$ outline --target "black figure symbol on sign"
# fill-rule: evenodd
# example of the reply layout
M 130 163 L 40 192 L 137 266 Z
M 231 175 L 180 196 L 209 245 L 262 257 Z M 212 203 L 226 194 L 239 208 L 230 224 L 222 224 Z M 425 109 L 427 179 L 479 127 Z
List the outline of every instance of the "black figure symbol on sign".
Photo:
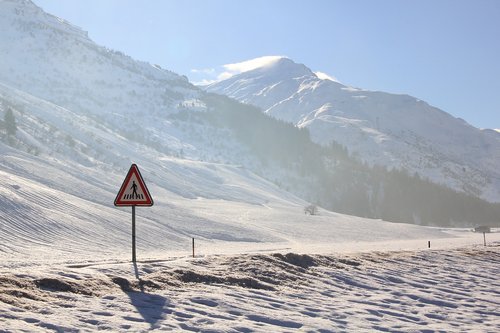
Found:
M 124 198 L 127 199 L 144 199 L 144 195 L 141 193 L 139 193 L 137 192 L 138 186 L 135 181 L 132 181 L 132 186 L 129 188 L 133 191 L 131 192 L 133 193 L 125 194 Z
M 133 185 L 132 185 L 131 189 L 133 189 L 133 191 L 132 196 L 137 199 L 139 197 L 137 191 L 137 186 L 135 182 L 136 181 L 133 181 Z

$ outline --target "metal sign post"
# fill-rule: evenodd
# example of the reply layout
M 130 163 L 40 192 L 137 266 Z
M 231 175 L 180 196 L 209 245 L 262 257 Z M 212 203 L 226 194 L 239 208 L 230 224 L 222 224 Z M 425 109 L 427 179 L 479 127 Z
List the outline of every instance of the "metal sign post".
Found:
M 116 206 L 132 206 L 132 262 L 136 263 L 136 225 L 135 210 L 136 206 L 153 206 L 153 200 L 136 164 L 132 164 L 126 177 L 115 199 L 114 204 Z
M 136 263 L 136 236 L 135 217 L 135 206 L 136 205 L 132 206 L 132 262 Z

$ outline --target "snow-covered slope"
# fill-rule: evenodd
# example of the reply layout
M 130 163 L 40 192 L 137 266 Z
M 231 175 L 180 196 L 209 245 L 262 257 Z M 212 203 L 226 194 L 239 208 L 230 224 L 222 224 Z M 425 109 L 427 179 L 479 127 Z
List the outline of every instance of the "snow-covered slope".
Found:
M 26 94 L 40 98 L 43 103 L 36 101 L 38 105 L 48 102 L 68 110 L 67 117 L 58 120 L 53 116 L 49 122 L 60 129 L 68 124 L 64 120 L 76 122 L 91 120 L 102 125 L 111 127 L 127 138 L 136 141 L 153 143 L 165 151 L 190 153 L 192 146 L 182 144 L 177 137 L 165 130 L 170 124 L 164 119 L 167 114 L 174 113 L 187 102 L 195 108 L 203 109 L 203 105 L 197 104 L 197 97 L 201 91 L 188 82 L 186 78 L 147 63 L 137 61 L 119 52 L 110 50 L 96 44 L 88 38 L 85 32 L 65 21 L 44 12 L 29 1 L 4 0 L 0 2 L 0 38 L 2 42 L 0 52 L 0 81 L 3 90 L 7 89 L 19 95 Z M 76 141 L 78 147 L 78 138 L 70 137 Z
M 329 244 L 333 241 L 377 241 L 391 239 L 396 234 L 399 239 L 432 238 L 448 236 L 437 230 L 357 218 L 323 211 L 320 216 L 305 216 L 302 209 L 307 203 L 279 188 L 239 165 L 212 162 L 230 154 L 246 156 L 244 147 L 232 141 L 230 136 L 220 136 L 218 144 L 225 144 L 225 153 L 212 151 L 206 140 L 212 140 L 208 128 L 197 141 L 190 137 L 189 129 L 182 130 L 165 116 L 182 110 L 203 111 L 206 107 L 199 97 L 205 94 L 182 77 L 94 44 L 83 31 L 60 19 L 45 13 L 28 1 L 0 0 L 0 113 L 13 109 L 17 124 L 16 136 L 8 136 L 2 131 L 0 145 L 0 221 L 0 256 L 6 261 L 30 257 L 36 252 L 43 260 L 73 257 L 129 257 L 130 239 L 130 209 L 112 207 L 113 199 L 131 163 L 137 163 L 155 200 L 153 208 L 138 208 L 138 257 L 145 253 L 182 250 L 189 246 L 192 237 L 205 246 L 225 248 L 236 244 L 252 249 L 289 247 L 297 243 Z
M 63 159 L 60 153 L 49 154 L 41 153 L 38 157 L 7 146 L 0 142 L 0 209 L 1 226 L 0 233 L 0 257 L 5 262 L 33 259 L 34 254 L 45 262 L 70 258 L 129 258 L 130 246 L 130 209 L 113 207 L 113 200 L 132 160 L 139 165 L 155 202 L 152 208 L 137 208 L 138 258 L 178 252 L 187 253 L 192 236 L 201 248 L 222 252 L 235 247 L 250 250 L 290 248 L 294 244 L 308 244 L 330 248 L 332 242 L 386 241 L 392 239 L 432 239 L 452 236 L 438 230 L 348 216 L 322 211 L 319 216 L 303 215 L 305 202 L 239 166 L 180 159 L 162 154 L 144 145 L 136 144 L 119 137 L 105 141 L 109 130 L 100 131 L 86 124 L 85 130 L 96 131 L 87 139 L 101 141 L 114 153 L 102 160 L 116 160 L 116 164 L 94 160 L 88 154 L 83 162 L 69 158 Z M 63 109 L 51 108 L 55 115 Z M 20 121 L 20 131 L 24 131 L 24 121 Z M 81 134 L 75 127 L 71 133 Z M 55 149 L 71 149 L 62 145 Z
M 0 29 L 1 46 L 0 79 L 3 83 L 63 106 L 70 106 L 77 111 L 83 111 L 110 117 L 117 113 L 139 115 L 146 113 L 157 113 L 166 111 L 185 95 L 196 95 L 196 90 L 188 83 L 186 78 L 146 63 L 138 62 L 123 54 L 97 45 L 88 38 L 86 32 L 65 21 L 44 12 L 29 1 L 1 0 Z
M 330 80 L 320 78 L 304 65 L 298 64 L 287 58 L 282 58 L 205 87 L 209 91 L 227 95 L 240 101 L 261 107 L 267 114 L 309 129 L 312 137 L 318 143 L 326 145 L 333 140 L 347 147 L 349 151 L 369 163 L 407 169 L 440 184 L 445 184 L 454 189 L 495 202 L 500 201 L 500 137 L 486 133 L 414 97 L 358 89 Z

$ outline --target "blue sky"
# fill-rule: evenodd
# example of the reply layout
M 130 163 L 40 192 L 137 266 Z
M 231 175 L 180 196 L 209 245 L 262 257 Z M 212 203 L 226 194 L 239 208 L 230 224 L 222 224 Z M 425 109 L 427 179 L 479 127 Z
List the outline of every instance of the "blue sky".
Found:
M 339 1 L 333 0 L 165 0 L 33 0 L 44 10 L 67 20 L 87 30 L 91 38 L 99 44 L 121 51 L 139 60 L 144 60 L 189 77 L 191 81 L 213 80 L 224 70 L 221 66 L 267 55 L 284 55 L 317 71 L 327 73 L 347 85 L 365 89 L 408 94 L 421 99 L 480 128 L 500 128 L 500 1 L 494 0 L 364 0 Z

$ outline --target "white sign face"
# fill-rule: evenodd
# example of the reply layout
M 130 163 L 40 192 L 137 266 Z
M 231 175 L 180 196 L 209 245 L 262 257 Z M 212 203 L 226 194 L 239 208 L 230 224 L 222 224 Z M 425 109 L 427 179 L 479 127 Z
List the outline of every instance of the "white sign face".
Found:
M 122 185 L 114 202 L 115 206 L 153 206 L 153 200 L 147 188 L 136 164 L 132 164 L 132 165 Z

